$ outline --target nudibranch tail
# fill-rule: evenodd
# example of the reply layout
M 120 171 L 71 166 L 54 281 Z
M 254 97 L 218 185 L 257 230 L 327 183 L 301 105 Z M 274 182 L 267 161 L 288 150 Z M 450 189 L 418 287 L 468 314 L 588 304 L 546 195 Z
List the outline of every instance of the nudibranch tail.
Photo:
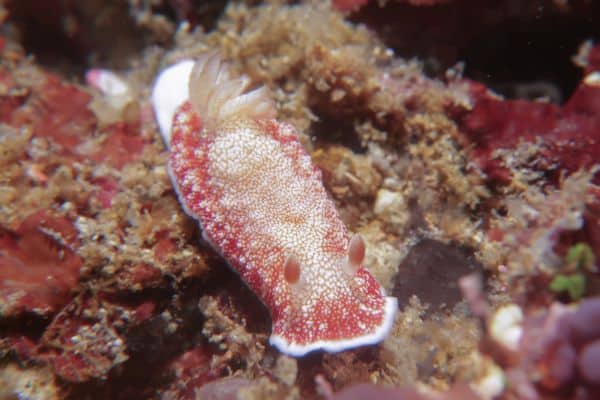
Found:
M 276 109 L 267 89 L 263 87 L 249 90 L 249 77 L 235 77 L 216 52 L 200 56 L 194 65 L 180 63 L 172 68 L 187 78 L 185 88 L 181 89 L 182 78 L 169 69 L 161 73 L 154 88 L 152 100 L 165 142 L 170 145 L 168 171 L 184 211 L 199 221 L 205 239 L 225 258 L 270 310 L 273 326 L 270 343 L 285 353 L 298 357 L 318 349 L 334 352 L 381 341 L 391 329 L 397 309 L 396 298 L 386 297 L 381 286 L 363 265 L 366 244 L 358 234 L 350 237 L 322 183 L 320 171 L 315 168 L 291 125 L 275 120 Z M 170 82 L 187 96 L 176 110 L 171 107 L 173 100 L 182 97 L 165 88 Z M 165 129 L 162 124 L 170 112 L 172 124 Z M 169 98 L 163 102 L 161 93 Z

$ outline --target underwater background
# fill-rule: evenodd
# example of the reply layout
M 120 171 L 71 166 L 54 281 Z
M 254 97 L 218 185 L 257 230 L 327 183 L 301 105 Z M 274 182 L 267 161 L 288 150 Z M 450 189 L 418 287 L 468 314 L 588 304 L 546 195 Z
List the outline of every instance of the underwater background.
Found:
M 600 399 L 600 2 L 591 0 L 334 0 L 330 1 L 70 0 L 0 0 L 0 399 L 366 399 Z M 218 51 L 236 73 L 249 77 L 251 87 L 266 86 L 273 97 L 278 120 L 294 126 L 346 228 L 362 237 L 366 246 L 364 266 L 399 306 L 389 334 L 379 343 L 332 353 L 318 350 L 301 357 L 288 356 L 269 344 L 271 313 L 219 253 L 203 242 L 201 228 L 183 209 L 168 175 L 169 152 L 160 134 L 150 96 L 160 71 L 182 61 Z

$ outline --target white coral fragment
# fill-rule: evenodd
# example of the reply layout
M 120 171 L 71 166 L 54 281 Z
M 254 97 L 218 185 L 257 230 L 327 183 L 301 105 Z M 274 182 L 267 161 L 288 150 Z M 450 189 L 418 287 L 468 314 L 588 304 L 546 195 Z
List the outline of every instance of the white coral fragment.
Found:
M 498 309 L 493 315 L 489 324 L 490 333 L 492 337 L 496 341 L 508 349 L 513 351 L 517 351 L 519 346 L 519 342 L 523 332 L 522 324 L 523 320 L 523 313 L 520 307 L 514 304 L 508 304 Z

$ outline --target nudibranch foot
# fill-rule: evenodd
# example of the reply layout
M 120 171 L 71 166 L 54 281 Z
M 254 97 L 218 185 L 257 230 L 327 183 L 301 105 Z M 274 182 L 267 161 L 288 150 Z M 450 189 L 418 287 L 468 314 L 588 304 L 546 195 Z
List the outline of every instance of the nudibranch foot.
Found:
M 156 81 L 152 98 L 161 133 L 170 149 L 168 168 L 170 176 L 184 210 L 199 221 L 204 237 L 229 263 L 269 308 L 273 321 L 270 343 L 286 353 L 297 357 L 318 349 L 334 352 L 381 341 L 391 329 L 397 308 L 396 298 L 385 296 L 384 290 L 363 265 L 365 245 L 361 237 L 349 235 L 322 183 L 320 171 L 312 165 L 310 157 L 300 143 L 294 127 L 275 119 L 276 109 L 267 89 L 262 87 L 249 90 L 250 78 L 235 77 L 217 53 L 207 53 L 194 62 L 184 61 L 162 72 Z M 172 105 L 179 100 L 178 108 Z

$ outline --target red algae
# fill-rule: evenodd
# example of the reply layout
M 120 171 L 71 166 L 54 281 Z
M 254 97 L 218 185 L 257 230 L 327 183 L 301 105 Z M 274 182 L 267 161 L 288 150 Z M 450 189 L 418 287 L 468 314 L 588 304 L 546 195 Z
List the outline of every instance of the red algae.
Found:
M 154 256 L 159 260 L 164 262 L 169 256 L 171 254 L 175 253 L 177 249 L 177 244 L 175 240 L 169 237 L 169 230 L 163 230 L 158 232 L 157 232 L 155 236 L 156 242 L 154 249 Z
M 96 121 L 92 112 L 88 107 L 92 97 L 73 85 L 62 82 L 60 78 L 52 74 L 47 74 L 43 77 L 44 82 L 33 88 L 35 94 L 28 101 L 24 108 L 17 109 L 8 122 L 11 125 L 18 127 L 26 125 L 31 126 L 34 136 L 51 138 L 62 147 L 62 154 L 73 154 L 77 145 L 81 143 L 84 139 L 94 131 Z
M 9 71 L 4 68 L 0 68 L 0 121 L 5 123 L 9 122 L 12 117 L 13 112 L 19 108 L 24 102 L 28 93 L 26 90 L 19 90 L 18 86 Z
M 102 140 L 94 150 L 86 149 L 88 159 L 92 160 L 98 163 L 105 163 L 117 169 L 122 169 L 125 165 L 138 159 L 147 142 L 140 134 L 140 129 L 139 124 L 135 124 L 119 122 L 104 128 L 101 132 Z
M 208 394 L 213 391 L 219 393 L 219 389 L 215 388 L 215 385 L 207 385 L 207 383 L 213 381 L 224 390 L 226 387 L 233 387 L 237 393 L 238 386 L 228 380 L 221 382 L 217 379 L 222 377 L 225 372 L 224 365 L 214 365 L 211 361 L 212 357 L 212 353 L 208 346 L 200 346 L 185 352 L 170 362 L 167 368 L 167 372 L 173 374 L 176 378 L 173 382 L 162 394 L 164 399 L 179 399 L 191 398 L 197 393 L 205 393 L 206 398 L 215 398 Z
M 108 126 L 96 133 L 97 120 L 90 107 L 92 96 L 75 85 L 62 82 L 59 77 L 50 73 L 46 73 L 39 77 L 44 83 L 34 82 L 31 88 L 19 88 L 14 81 L 5 83 L 6 95 L 2 97 L 3 101 L 0 110 L 0 116 L 5 115 L 2 120 L 13 127 L 31 127 L 33 137 L 48 138 L 61 147 L 57 154 L 79 161 L 89 160 L 99 163 L 106 163 L 118 169 L 137 158 L 147 143 L 140 135 L 140 127 L 138 123 L 117 122 Z M 98 144 L 81 146 L 84 142 L 98 136 Z M 19 91 L 32 94 L 27 100 L 11 92 Z M 4 75 L 0 72 L 0 79 Z
M 163 276 L 159 269 L 144 263 L 139 263 L 119 272 L 116 277 L 119 286 L 132 290 L 143 288 L 159 287 L 163 282 Z
M 114 196 L 119 193 L 119 184 L 117 180 L 112 177 L 108 176 L 102 176 L 93 179 L 92 181 L 93 185 L 97 187 L 95 195 L 96 200 L 100 203 L 101 207 L 105 209 L 110 208 L 112 204 Z
M 42 210 L 29 216 L 13 231 L 3 227 L 0 234 L 0 313 L 4 316 L 15 316 L 27 311 L 46 316 L 52 314 L 69 302 L 78 283 L 82 261 L 77 252 L 79 245 L 76 231 L 71 221 L 66 218 L 55 215 L 49 210 Z
M 600 130 L 600 86 L 587 81 L 585 77 L 568 101 L 562 106 L 546 103 L 541 101 L 505 100 L 489 92 L 486 87 L 475 82 L 468 82 L 473 107 L 461 121 L 461 129 L 474 145 L 471 154 L 473 159 L 491 179 L 505 184 L 510 182 L 513 178 L 510 167 L 511 162 L 508 155 L 502 156 L 501 150 L 516 150 L 519 146 L 531 145 L 531 153 L 528 160 L 523 162 L 527 167 L 545 174 L 549 182 L 556 184 L 562 173 L 572 173 L 581 169 L 588 169 L 596 165 L 600 157 L 600 141 L 598 134 Z M 600 45 L 592 49 L 589 57 L 593 59 L 600 50 Z M 586 73 L 592 74 L 593 67 L 587 67 Z M 596 177 L 595 182 L 600 182 L 600 177 Z
M 66 381 L 75 382 L 82 382 L 95 378 L 105 378 L 110 369 L 128 359 L 123 338 L 118 334 L 110 320 L 112 319 L 110 313 L 103 312 L 103 307 L 93 299 L 81 298 L 65 307 L 54 319 L 43 335 L 38 357 L 49 362 L 56 374 Z

